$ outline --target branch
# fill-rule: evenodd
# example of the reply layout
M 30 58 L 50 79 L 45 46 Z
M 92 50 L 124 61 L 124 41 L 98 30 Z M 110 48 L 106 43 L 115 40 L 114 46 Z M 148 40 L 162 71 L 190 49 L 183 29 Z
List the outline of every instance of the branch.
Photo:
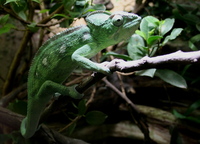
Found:
M 19 93 L 27 88 L 27 84 L 26 83 L 22 85 L 12 91 L 11 92 L 0 99 L 0 106 L 3 107 L 7 107 L 10 102 L 16 98 Z
M 167 64 L 189 64 L 200 63 L 200 51 L 188 52 L 187 52 L 178 51 L 173 53 L 165 55 L 153 57 L 147 57 L 147 56 L 141 59 L 132 61 L 125 61 L 116 59 L 110 62 L 111 63 L 107 66 L 113 71 L 115 71 L 126 72 L 124 73 L 130 72 L 152 68 L 159 68 L 160 66 L 164 66 Z
M 67 137 L 64 136 L 57 132 L 53 130 L 51 130 L 47 127 L 43 125 L 42 125 L 40 130 L 37 131 L 35 136 L 30 139 L 31 142 L 36 143 L 52 143 L 67 144 L 71 143 L 76 144 L 89 144 L 85 142 L 84 141 Z M 17 135 L 18 134 L 22 137 L 19 131 L 18 131 L 20 127 L 21 122 L 24 117 L 24 116 L 15 113 L 7 109 L 0 106 L 0 124 L 5 127 L 8 127 L 10 130 L 10 132 L 14 130 L 17 131 Z
M 107 66 L 107 67 L 111 69 L 112 72 L 118 71 L 126 73 L 141 70 L 152 68 L 159 68 L 160 66 L 164 67 L 167 64 L 189 64 L 200 63 L 200 51 L 198 51 L 186 52 L 178 51 L 173 53 L 165 55 L 153 57 L 145 57 L 141 59 L 132 61 L 126 61 L 118 59 L 115 59 L 110 62 Z M 106 75 L 96 72 L 88 78 L 88 79 L 81 84 L 76 87 L 76 90 L 81 93 L 82 93 L 88 88 L 101 79 L 106 76 Z

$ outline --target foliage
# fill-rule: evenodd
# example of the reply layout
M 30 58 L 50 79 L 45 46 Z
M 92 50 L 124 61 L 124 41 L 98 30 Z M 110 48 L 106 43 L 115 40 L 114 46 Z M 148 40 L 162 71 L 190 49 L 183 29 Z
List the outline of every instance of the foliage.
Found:
M 84 116 L 86 118 L 86 122 L 89 124 L 94 125 L 98 125 L 103 123 L 107 117 L 107 115 L 99 111 L 91 111 L 87 112 L 86 102 L 87 101 L 83 99 L 83 100 L 80 101 L 78 105 L 78 115 L 80 116 Z
M 137 30 L 135 34 L 130 38 L 129 43 L 127 48 L 129 56 L 134 60 L 139 59 L 145 56 L 151 57 L 156 55 L 157 52 L 162 49 L 162 48 L 168 41 L 173 40 L 181 33 L 183 29 L 181 28 L 173 28 L 173 27 L 175 20 L 170 18 L 168 18 L 164 20 L 158 20 L 157 18 L 150 16 L 144 17 L 140 25 L 140 30 Z M 160 78 L 166 82 L 172 85 L 182 88 L 186 88 L 187 86 L 186 82 L 182 76 L 175 72 L 171 70 L 151 69 L 147 70 L 138 71 L 137 75 L 148 76 L 152 77 L 156 76 Z
M 91 125 L 98 125 L 103 124 L 107 117 L 107 115 L 100 111 L 91 111 L 87 112 L 87 103 L 86 99 L 84 99 L 80 101 L 77 106 L 75 104 L 74 107 L 78 109 L 78 114 L 75 114 L 77 118 L 79 118 L 84 117 L 87 123 Z M 77 124 L 77 121 L 72 121 L 69 126 L 66 127 L 66 133 L 69 135 L 74 131 Z
M 38 0 L 29 0 L 31 1 L 25 0 L 1 0 L 0 3 L 0 9 L 5 10 L 9 13 L 0 17 L 0 25 L 2 26 L 0 29 L 0 34 L 2 34 L 8 32 L 12 29 L 16 29 L 16 27 L 14 24 L 10 24 L 10 20 L 12 23 L 13 19 L 11 17 L 11 16 L 18 20 L 24 24 L 25 23 L 29 30 L 33 30 L 34 27 L 38 27 L 40 22 L 36 22 L 29 16 L 34 15 L 33 11 L 36 6 L 38 6 L 42 4 L 42 2 Z M 74 18 L 79 18 L 81 17 L 88 12 L 96 10 L 105 10 L 105 6 L 101 4 L 92 5 L 90 0 L 77 0 L 79 1 L 73 0 L 63 0 L 59 2 L 50 1 L 45 3 L 51 7 L 47 8 L 49 9 L 41 9 L 40 8 L 39 13 L 43 14 L 46 13 L 53 14 L 49 20 L 54 19 L 58 19 L 65 18 L 65 19 L 60 25 L 64 27 L 68 27 L 73 21 Z M 64 7 L 63 8 L 60 12 L 59 9 L 60 7 Z M 12 9 L 7 9 L 7 7 L 9 7 Z M 32 31 L 34 32 L 36 32 L 37 31 Z M 54 5 L 52 6 L 50 6 L 50 5 Z
M 162 50 L 162 47 L 168 43 L 166 42 L 176 39 L 178 35 L 179 36 L 183 29 L 181 28 L 173 28 L 173 27 L 175 20 L 170 18 L 168 18 L 164 20 L 159 20 L 156 18 L 152 16 L 147 16 L 142 19 L 140 26 L 140 30 L 136 30 L 135 34 L 132 35 L 129 41 L 127 48 L 128 53 L 129 57 L 122 55 L 120 56 L 112 52 L 110 52 L 106 55 L 111 55 L 122 58 L 126 60 L 135 60 L 140 59 L 146 56 L 150 57 L 154 56 L 159 52 L 157 51 Z M 138 75 L 143 76 L 147 76 L 152 77 L 156 76 L 160 78 L 166 82 L 177 87 L 184 88 L 188 87 L 185 80 L 182 76 L 175 72 L 171 70 L 167 69 L 161 70 L 163 69 L 157 69 L 153 68 L 153 69 L 142 70 L 135 73 Z
M 183 39 L 189 41 L 189 47 L 193 50 L 198 50 L 200 49 L 199 44 L 200 23 L 200 16 L 199 9 L 200 5 L 198 1 L 193 0 L 191 1 L 187 1 L 178 3 L 174 1 L 170 0 L 169 1 L 163 0 L 159 0 L 161 1 L 154 1 L 152 5 L 154 6 L 150 6 L 146 8 L 149 9 L 145 12 L 144 11 L 144 15 L 149 15 L 154 15 L 162 19 L 169 18 L 169 17 L 174 18 L 176 19 L 177 23 L 176 25 L 178 25 L 182 27 L 184 29 L 183 34 Z M 146 12 L 150 12 L 148 14 Z M 195 37 L 197 38 L 193 38 L 194 37 Z
M 187 120 L 200 124 L 200 115 L 196 116 L 192 116 L 192 113 L 200 107 L 200 100 L 199 100 L 197 101 L 196 101 L 188 107 L 188 108 L 184 114 L 179 113 L 179 112 L 174 109 L 173 112 L 173 113 L 177 118 Z

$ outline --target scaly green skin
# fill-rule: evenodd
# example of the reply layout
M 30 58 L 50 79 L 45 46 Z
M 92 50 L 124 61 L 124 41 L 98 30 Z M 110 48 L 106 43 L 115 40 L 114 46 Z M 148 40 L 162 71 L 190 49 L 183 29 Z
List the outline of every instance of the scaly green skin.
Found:
M 56 35 L 50 39 L 40 48 L 35 57 L 33 61 L 29 72 L 28 83 L 28 107 L 27 114 L 26 118 L 22 122 L 21 127 L 21 131 L 22 135 L 26 138 L 32 137 L 38 128 L 38 125 L 41 114 L 54 93 L 58 92 L 63 95 L 68 95 L 76 99 L 82 97 L 82 94 L 80 94 L 72 87 L 66 87 L 61 84 L 68 78 L 68 77 L 74 69 L 78 66 L 94 71 L 101 72 L 105 74 L 109 74 L 110 70 L 106 67 L 100 64 L 92 62 L 89 59 L 103 49 L 107 47 L 118 43 L 129 38 L 134 32 L 138 28 L 141 18 L 137 15 L 124 12 L 117 12 L 112 14 L 108 12 L 102 11 L 97 11 L 89 14 L 86 18 L 87 26 L 81 26 L 75 27 L 60 33 Z

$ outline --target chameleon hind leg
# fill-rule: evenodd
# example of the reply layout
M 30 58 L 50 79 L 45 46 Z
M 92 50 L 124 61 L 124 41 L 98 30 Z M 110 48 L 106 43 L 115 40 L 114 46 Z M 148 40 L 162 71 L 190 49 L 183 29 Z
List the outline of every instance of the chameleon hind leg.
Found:
M 29 97 L 28 102 L 29 100 L 28 105 L 27 115 L 25 118 L 22 122 L 21 127 L 21 131 L 22 135 L 26 138 L 28 138 L 32 137 L 37 130 L 38 129 L 38 125 L 40 118 L 41 115 L 45 108 L 47 104 L 50 100 L 51 99 L 53 94 L 57 92 L 63 95 L 67 95 L 73 98 L 78 99 L 83 97 L 83 94 L 78 93 L 75 89 L 75 86 L 69 87 L 50 81 L 47 81 L 43 83 L 43 84 L 36 95 L 33 97 Z

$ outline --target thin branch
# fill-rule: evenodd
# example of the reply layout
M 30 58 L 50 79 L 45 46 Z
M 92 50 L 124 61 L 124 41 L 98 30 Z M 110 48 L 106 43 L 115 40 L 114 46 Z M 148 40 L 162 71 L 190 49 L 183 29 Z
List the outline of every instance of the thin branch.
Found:
M 158 68 L 167 64 L 189 64 L 200 63 L 200 51 L 186 52 L 178 51 L 173 53 L 165 55 L 153 57 L 145 57 L 141 59 L 132 61 L 125 61 L 117 59 L 114 60 L 110 62 L 111 63 L 107 66 L 113 71 L 115 71 L 126 72 L 124 73 L 130 72 L 152 68 Z
M 9 70 L 7 76 L 6 80 L 3 87 L 3 95 L 7 94 L 9 91 L 10 89 L 11 91 L 13 81 L 14 81 L 15 74 L 20 63 L 20 61 L 24 51 L 25 51 L 27 45 L 32 36 L 33 33 L 29 31 L 26 31 L 24 34 L 22 41 L 19 48 L 16 53 L 14 57 Z
M 132 101 L 124 94 L 120 91 L 112 84 L 106 79 L 104 78 L 103 80 L 109 88 L 110 88 L 118 94 L 121 98 L 125 100 L 128 105 L 129 110 L 131 113 L 132 118 L 133 118 L 140 129 L 143 133 L 145 138 L 145 142 L 148 143 L 154 143 L 154 141 L 150 138 L 149 133 L 148 125 L 146 124 L 146 120 L 142 117 L 140 112 Z
M 68 143 L 79 144 L 89 144 L 85 142 L 84 141 L 72 138 L 66 137 L 55 131 L 51 129 L 50 129 L 44 125 L 42 125 L 40 130 L 37 131 L 33 138 L 31 138 L 31 142 L 36 143 L 52 143 L 52 139 L 54 142 L 55 143 L 64 144 Z M 16 133 L 17 135 L 22 137 L 20 134 L 19 130 L 21 122 L 24 117 L 24 116 L 15 113 L 5 108 L 1 107 L 0 108 L 0 123 L 1 125 L 9 127 L 9 128 L 12 132 L 14 130 L 16 131 L 15 135 L 16 137 Z
M 115 92 L 123 99 L 127 102 L 125 103 L 127 103 L 133 107 L 134 109 L 138 111 L 139 114 L 139 111 L 137 109 L 137 108 L 133 102 L 132 104 L 132 101 L 124 94 L 120 91 L 112 84 L 106 79 L 104 78 L 103 80 L 109 88 L 110 88 Z
M 27 84 L 26 83 L 22 85 L 12 91 L 8 94 L 4 96 L 4 97 L 0 99 L 0 106 L 3 107 L 7 107 L 9 103 L 10 102 L 16 98 L 16 97 L 19 93 L 27 88 Z

